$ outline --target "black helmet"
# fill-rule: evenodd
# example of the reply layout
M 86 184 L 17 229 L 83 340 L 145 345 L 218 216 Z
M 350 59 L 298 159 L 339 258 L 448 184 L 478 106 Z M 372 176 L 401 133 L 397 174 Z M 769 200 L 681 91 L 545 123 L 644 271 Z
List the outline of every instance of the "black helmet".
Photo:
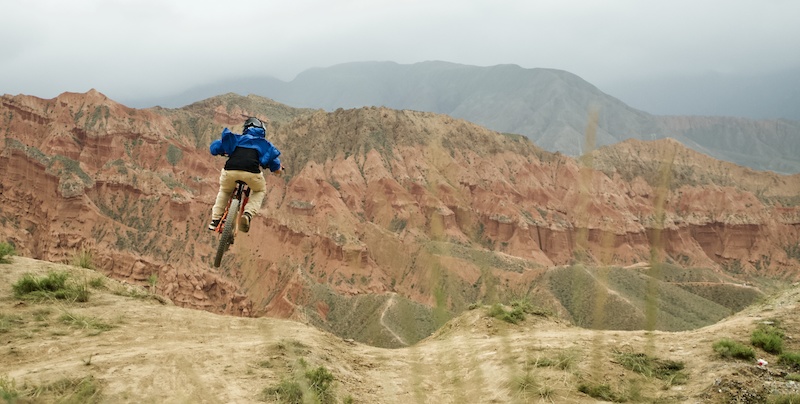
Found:
M 258 119 L 254 117 L 249 117 L 244 123 L 243 127 L 243 131 L 250 127 L 253 127 L 265 129 L 263 123 Z

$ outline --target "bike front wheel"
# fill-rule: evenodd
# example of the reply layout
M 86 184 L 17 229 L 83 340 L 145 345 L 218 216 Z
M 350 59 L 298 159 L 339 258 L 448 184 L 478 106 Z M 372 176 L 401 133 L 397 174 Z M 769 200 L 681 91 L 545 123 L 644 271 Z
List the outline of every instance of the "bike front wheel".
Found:
M 240 200 L 233 198 L 228 209 L 228 214 L 225 221 L 214 261 L 214 267 L 219 267 L 223 256 L 233 242 L 234 238 L 234 230 L 236 226 Z

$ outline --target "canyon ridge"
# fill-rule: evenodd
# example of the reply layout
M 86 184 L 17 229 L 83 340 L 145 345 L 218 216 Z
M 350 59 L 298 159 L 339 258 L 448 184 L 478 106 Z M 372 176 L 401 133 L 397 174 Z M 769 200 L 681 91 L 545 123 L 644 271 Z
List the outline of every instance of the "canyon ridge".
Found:
M 651 141 L 633 140 L 593 149 L 593 117 L 587 113 L 585 154 L 577 159 L 544 151 L 523 136 L 496 132 L 446 115 L 375 107 L 331 111 L 293 108 L 259 96 L 220 95 L 177 109 L 126 107 L 93 90 L 86 93 L 65 93 L 51 100 L 22 95 L 0 97 L 4 141 L 0 146 L 0 239 L 12 244 L 19 255 L 52 262 L 69 262 L 78 254 L 90 254 L 93 266 L 110 278 L 146 288 L 178 306 L 232 316 L 285 318 L 303 322 L 344 338 L 379 347 L 407 347 L 431 335 L 450 319 L 479 304 L 528 302 L 542 311 L 586 328 L 625 330 L 652 328 L 678 332 L 711 324 L 800 279 L 800 176 L 756 171 L 699 154 L 670 139 Z M 208 154 L 208 146 L 226 126 L 239 133 L 245 115 L 268 120 L 268 138 L 278 147 L 287 170 L 283 177 L 267 175 L 268 195 L 248 234 L 239 235 L 220 268 L 210 267 L 218 237 L 206 229 L 224 159 Z M 655 294 L 662 304 L 656 315 L 642 308 Z M 597 301 L 618 316 L 597 316 Z

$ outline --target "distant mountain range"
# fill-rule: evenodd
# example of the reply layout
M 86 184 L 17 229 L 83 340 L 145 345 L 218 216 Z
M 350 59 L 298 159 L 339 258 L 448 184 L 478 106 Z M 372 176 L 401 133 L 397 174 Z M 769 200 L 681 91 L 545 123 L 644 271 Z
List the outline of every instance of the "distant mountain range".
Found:
M 527 69 L 514 65 L 480 67 L 433 61 L 406 65 L 389 62 L 359 62 L 306 70 L 289 83 L 268 76 L 239 79 L 201 86 L 174 97 L 137 102 L 143 104 L 177 107 L 222 93 L 257 94 L 294 107 L 334 110 L 374 106 L 434 112 L 468 120 L 496 131 L 524 135 L 546 150 L 577 156 L 596 148 L 630 139 L 650 140 L 672 138 L 701 153 L 758 170 L 769 170 L 781 173 L 800 173 L 800 122 L 782 119 L 758 120 L 736 117 L 710 116 L 658 116 L 631 107 L 577 76 L 566 71 L 551 69 Z M 787 85 L 788 93 L 780 102 L 796 109 L 792 101 L 792 85 Z

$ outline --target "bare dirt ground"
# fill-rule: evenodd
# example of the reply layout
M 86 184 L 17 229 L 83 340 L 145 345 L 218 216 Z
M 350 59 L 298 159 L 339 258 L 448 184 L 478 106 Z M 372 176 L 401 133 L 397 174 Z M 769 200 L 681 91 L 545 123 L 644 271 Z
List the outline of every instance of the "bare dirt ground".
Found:
M 762 321 L 778 321 L 786 335 L 786 350 L 800 352 L 800 321 L 797 314 L 800 291 L 798 287 L 770 298 L 712 326 L 687 332 L 595 331 L 574 327 L 560 320 L 530 315 L 516 326 L 487 316 L 485 308 L 472 310 L 455 319 L 427 339 L 409 347 L 397 349 L 377 348 L 347 341 L 298 322 L 269 318 L 239 318 L 180 308 L 145 292 L 109 279 L 91 282 L 104 276 L 92 270 L 12 256 L 10 264 L 0 264 L 0 392 L 18 392 L 17 402 L 49 402 L 57 400 L 38 392 L 62 380 L 90 380 L 96 388 L 90 399 L 104 403 L 237 403 L 282 402 L 273 388 L 288 380 L 298 380 L 305 389 L 304 372 L 324 366 L 333 376 L 330 402 L 377 403 L 575 403 L 603 402 L 579 391 L 579 384 L 605 386 L 619 398 L 640 402 L 761 403 L 774 393 L 800 393 L 799 385 L 785 376 L 799 371 L 778 366 L 776 357 L 756 349 L 757 355 L 770 363 L 763 369 L 752 361 L 720 360 L 711 345 L 723 337 L 748 344 L 753 329 Z M 72 278 L 93 284 L 87 303 L 37 302 L 15 298 L 11 287 L 26 273 L 44 275 L 51 271 L 70 271 Z M 641 353 L 685 364 L 686 381 L 682 383 L 643 376 L 620 366 L 614 352 Z

